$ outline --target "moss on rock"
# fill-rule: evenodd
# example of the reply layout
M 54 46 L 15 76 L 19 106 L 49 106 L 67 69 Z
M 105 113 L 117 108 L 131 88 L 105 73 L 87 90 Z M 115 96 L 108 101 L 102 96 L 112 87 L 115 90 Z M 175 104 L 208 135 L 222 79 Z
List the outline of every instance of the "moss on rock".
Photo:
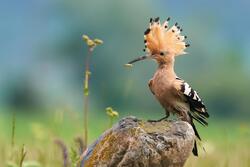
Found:
M 134 117 L 128 117 L 119 121 L 119 123 L 114 126 L 103 134 L 93 145 L 88 148 L 88 153 L 84 160 L 84 166 L 89 167 L 107 167 L 112 166 L 116 167 L 125 166 L 137 167 L 142 166 L 148 167 L 153 166 L 165 167 L 170 166 L 183 166 L 193 147 L 193 144 L 195 137 L 192 127 L 188 123 L 181 121 L 176 121 L 170 122 L 166 121 L 156 122 L 150 122 L 138 120 Z

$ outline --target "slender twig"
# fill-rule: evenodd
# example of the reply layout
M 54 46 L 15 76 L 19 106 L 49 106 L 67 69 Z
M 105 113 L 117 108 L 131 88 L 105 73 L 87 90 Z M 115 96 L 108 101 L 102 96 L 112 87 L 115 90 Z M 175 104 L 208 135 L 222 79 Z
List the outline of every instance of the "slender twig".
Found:
M 88 141 L 88 115 L 89 99 L 89 83 L 90 71 L 89 62 L 90 64 L 90 59 L 93 49 L 89 47 L 88 50 L 88 55 L 86 56 L 85 67 L 85 72 L 84 89 L 84 100 L 83 98 L 84 102 L 84 138 L 85 146 L 87 145 Z

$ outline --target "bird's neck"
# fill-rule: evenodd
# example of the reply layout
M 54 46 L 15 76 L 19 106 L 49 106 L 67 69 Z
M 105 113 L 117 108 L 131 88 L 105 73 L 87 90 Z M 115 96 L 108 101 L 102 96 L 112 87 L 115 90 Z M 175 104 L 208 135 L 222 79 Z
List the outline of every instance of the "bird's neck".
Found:
M 175 78 L 176 75 L 174 69 L 174 58 L 172 58 L 167 61 L 163 63 L 159 64 L 158 69 L 158 70 L 162 70 L 166 72 L 168 76 L 174 76 Z

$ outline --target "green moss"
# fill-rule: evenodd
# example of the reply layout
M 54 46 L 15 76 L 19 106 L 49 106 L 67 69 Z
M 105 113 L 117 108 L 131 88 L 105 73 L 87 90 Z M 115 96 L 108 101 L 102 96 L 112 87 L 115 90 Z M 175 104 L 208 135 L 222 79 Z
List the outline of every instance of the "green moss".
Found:
M 130 137 L 131 136 L 136 136 L 137 132 L 136 128 L 133 128 L 129 129 L 128 133 Z
M 122 141 L 122 136 L 116 136 L 114 133 L 110 132 L 96 145 L 90 158 L 86 161 L 85 166 L 87 167 L 91 167 L 95 165 L 95 162 L 106 161 L 110 160 L 111 159 L 113 154 L 118 151 L 117 142 Z
M 164 121 L 153 123 L 142 121 L 139 122 L 139 127 L 141 128 L 148 133 L 153 133 L 153 132 L 157 133 L 161 133 L 170 129 L 170 123 L 166 121 Z
M 129 128 L 125 133 L 116 133 L 110 132 L 104 136 L 102 140 L 96 145 L 90 158 L 85 162 L 85 166 L 89 167 L 97 165 L 94 163 L 99 162 L 107 162 L 111 159 L 113 155 L 119 151 L 119 147 L 118 146 L 122 145 L 126 145 L 125 141 L 124 140 L 125 136 L 123 135 L 135 136 L 139 136 L 140 130 L 137 129 L 142 129 L 148 133 L 161 133 L 170 129 L 170 123 L 166 121 L 156 122 L 158 123 L 152 123 L 144 121 L 139 121 L 137 126 L 133 128 Z

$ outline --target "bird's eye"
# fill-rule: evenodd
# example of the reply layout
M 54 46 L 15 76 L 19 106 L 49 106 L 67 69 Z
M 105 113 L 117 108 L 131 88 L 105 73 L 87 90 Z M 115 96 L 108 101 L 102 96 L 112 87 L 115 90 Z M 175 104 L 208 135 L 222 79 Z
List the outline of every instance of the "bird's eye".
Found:
M 164 52 L 160 52 L 160 55 L 163 56 L 164 56 Z

